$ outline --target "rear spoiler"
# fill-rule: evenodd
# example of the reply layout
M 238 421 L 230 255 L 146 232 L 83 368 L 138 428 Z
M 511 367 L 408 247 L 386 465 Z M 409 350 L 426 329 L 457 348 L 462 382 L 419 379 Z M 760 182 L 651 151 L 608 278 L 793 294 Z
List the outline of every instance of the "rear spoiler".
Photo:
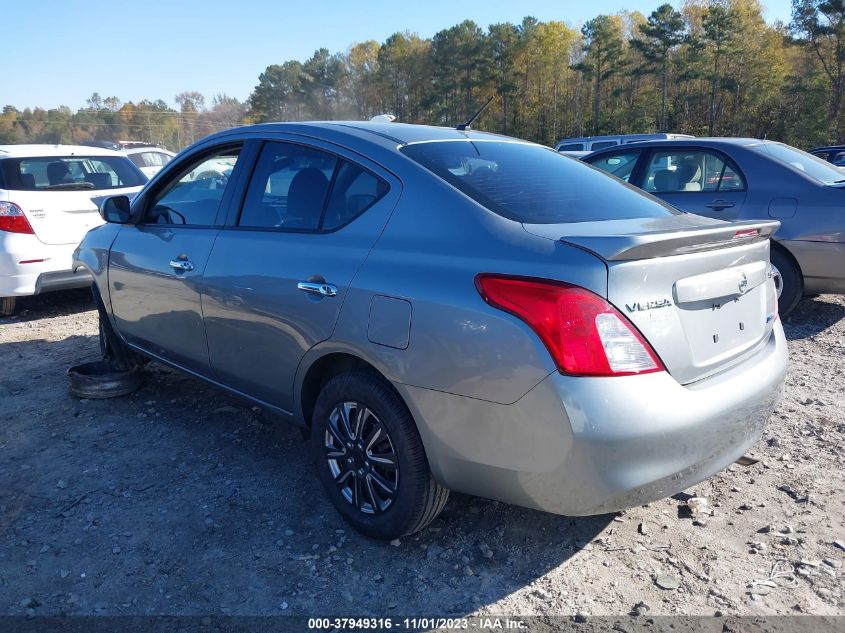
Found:
M 780 221 L 745 221 L 698 228 L 688 228 L 646 232 L 627 235 L 594 235 L 562 236 L 559 241 L 588 251 L 607 261 L 649 259 L 731 247 L 764 241 L 770 238 L 780 226 Z

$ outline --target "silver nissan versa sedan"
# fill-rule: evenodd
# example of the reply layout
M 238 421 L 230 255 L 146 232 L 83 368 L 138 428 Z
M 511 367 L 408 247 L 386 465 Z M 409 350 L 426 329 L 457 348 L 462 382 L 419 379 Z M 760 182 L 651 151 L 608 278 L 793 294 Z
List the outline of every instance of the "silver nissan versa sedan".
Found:
M 569 516 L 605 513 L 665 497 L 709 477 L 742 455 L 758 438 L 782 391 L 788 356 L 769 265 L 769 241 L 778 221 L 728 223 L 686 214 L 582 162 L 537 145 L 481 132 L 388 123 L 261 124 L 211 135 L 177 156 L 132 200 L 112 196 L 101 205 L 106 224 L 86 234 L 74 260 L 93 274 L 105 354 L 123 367 L 149 357 L 197 376 L 309 429 L 317 476 L 340 515 L 364 534 L 387 539 L 420 530 L 439 514 L 450 489 Z M 225 174 L 203 167 L 223 161 L 234 168 Z

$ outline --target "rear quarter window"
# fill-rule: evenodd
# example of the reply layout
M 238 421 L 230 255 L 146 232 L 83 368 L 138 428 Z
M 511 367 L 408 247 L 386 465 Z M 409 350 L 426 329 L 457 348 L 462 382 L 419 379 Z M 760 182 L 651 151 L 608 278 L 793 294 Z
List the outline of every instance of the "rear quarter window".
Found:
M 541 146 L 524 143 L 497 141 L 448 141 L 410 144 L 399 149 L 402 153 L 494 213 L 517 222 L 552 224 L 669 216 L 679 213 L 664 203 L 582 162 Z

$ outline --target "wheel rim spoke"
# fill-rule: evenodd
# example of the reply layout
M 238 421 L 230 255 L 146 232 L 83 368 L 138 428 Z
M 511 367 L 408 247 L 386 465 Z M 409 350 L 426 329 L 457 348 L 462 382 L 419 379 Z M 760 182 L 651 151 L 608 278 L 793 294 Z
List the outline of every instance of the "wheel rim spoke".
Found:
M 382 510 L 381 503 L 378 499 L 378 497 L 374 489 L 372 476 L 369 472 L 365 477 L 365 481 L 367 493 L 374 512 L 379 512 Z
M 343 446 L 346 441 L 341 430 L 338 426 L 337 422 L 337 418 L 333 419 L 335 420 L 330 420 L 327 426 L 329 432 L 338 445 Z
M 365 420 L 370 412 L 367 408 L 356 403 L 356 412 L 353 439 L 357 440 L 361 438 Z
M 343 425 L 343 431 L 347 438 L 354 439 L 354 434 L 352 430 L 350 419 L 350 410 L 355 407 L 355 403 L 345 402 L 339 407 Z
M 395 494 L 396 490 L 396 485 L 392 482 L 389 481 L 379 473 L 374 470 L 370 472 L 370 476 L 374 482 L 384 490 L 387 495 L 391 497 Z
M 363 502 L 361 494 L 361 483 L 360 478 L 356 476 L 357 477 L 353 477 L 353 504 L 360 510 L 362 510 L 362 502 Z
M 324 451 L 326 462 L 343 498 L 360 512 L 367 514 L 381 513 L 387 510 L 393 502 L 398 492 L 398 459 L 393 442 L 385 426 L 374 411 L 358 401 L 341 401 L 332 410 L 326 425 Z
M 395 470 L 397 467 L 395 454 L 391 452 L 379 454 L 374 453 L 368 454 L 368 459 L 376 465 L 388 470 Z
M 366 441 L 366 449 L 368 456 L 369 456 L 375 443 L 376 443 L 381 436 L 381 426 L 375 426 L 374 430 Z

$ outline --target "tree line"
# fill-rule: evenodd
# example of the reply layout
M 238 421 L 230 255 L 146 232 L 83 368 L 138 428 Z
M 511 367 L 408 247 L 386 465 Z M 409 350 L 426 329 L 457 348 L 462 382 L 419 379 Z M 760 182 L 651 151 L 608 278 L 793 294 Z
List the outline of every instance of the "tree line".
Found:
M 85 107 L 74 112 L 65 106 L 54 109 L 30 108 L 20 110 L 7 104 L 0 115 L 0 143 L 63 143 L 78 144 L 93 141 L 139 141 L 152 143 L 171 149 L 178 150 L 211 133 L 243 124 L 246 111 L 245 105 L 224 93 L 216 94 L 208 104 L 205 97 L 197 92 L 183 92 L 173 97 L 178 109 L 174 109 L 162 100 L 123 103 L 115 96 L 103 98 L 96 92 L 88 99 Z
M 678 8 L 663 3 L 647 15 L 633 10 L 593 17 L 578 28 L 561 21 L 543 22 L 528 16 L 518 24 L 500 23 L 483 28 L 469 19 L 425 39 L 411 32 L 397 32 L 381 43 L 371 40 L 352 44 L 346 51 L 333 53 L 321 47 L 306 61 L 291 60 L 266 67 L 245 103 L 220 93 L 207 104 L 202 94 L 186 92 L 176 96 L 177 110 L 160 100 L 123 104 L 117 99 L 92 96 L 86 107 L 74 113 L 67 108 L 22 110 L 7 105 L 0 117 L 0 142 L 79 142 L 92 138 L 145 140 L 179 148 L 212 131 L 248 122 L 318 119 L 366 119 L 381 113 L 394 114 L 399 121 L 453 126 L 467 119 L 492 94 L 496 99 L 473 126 L 551 145 L 565 136 L 663 131 L 701 135 L 766 137 L 803 147 L 844 140 L 843 99 L 845 88 L 845 0 L 793 0 L 791 22 L 766 22 L 760 0 L 687 0 Z

